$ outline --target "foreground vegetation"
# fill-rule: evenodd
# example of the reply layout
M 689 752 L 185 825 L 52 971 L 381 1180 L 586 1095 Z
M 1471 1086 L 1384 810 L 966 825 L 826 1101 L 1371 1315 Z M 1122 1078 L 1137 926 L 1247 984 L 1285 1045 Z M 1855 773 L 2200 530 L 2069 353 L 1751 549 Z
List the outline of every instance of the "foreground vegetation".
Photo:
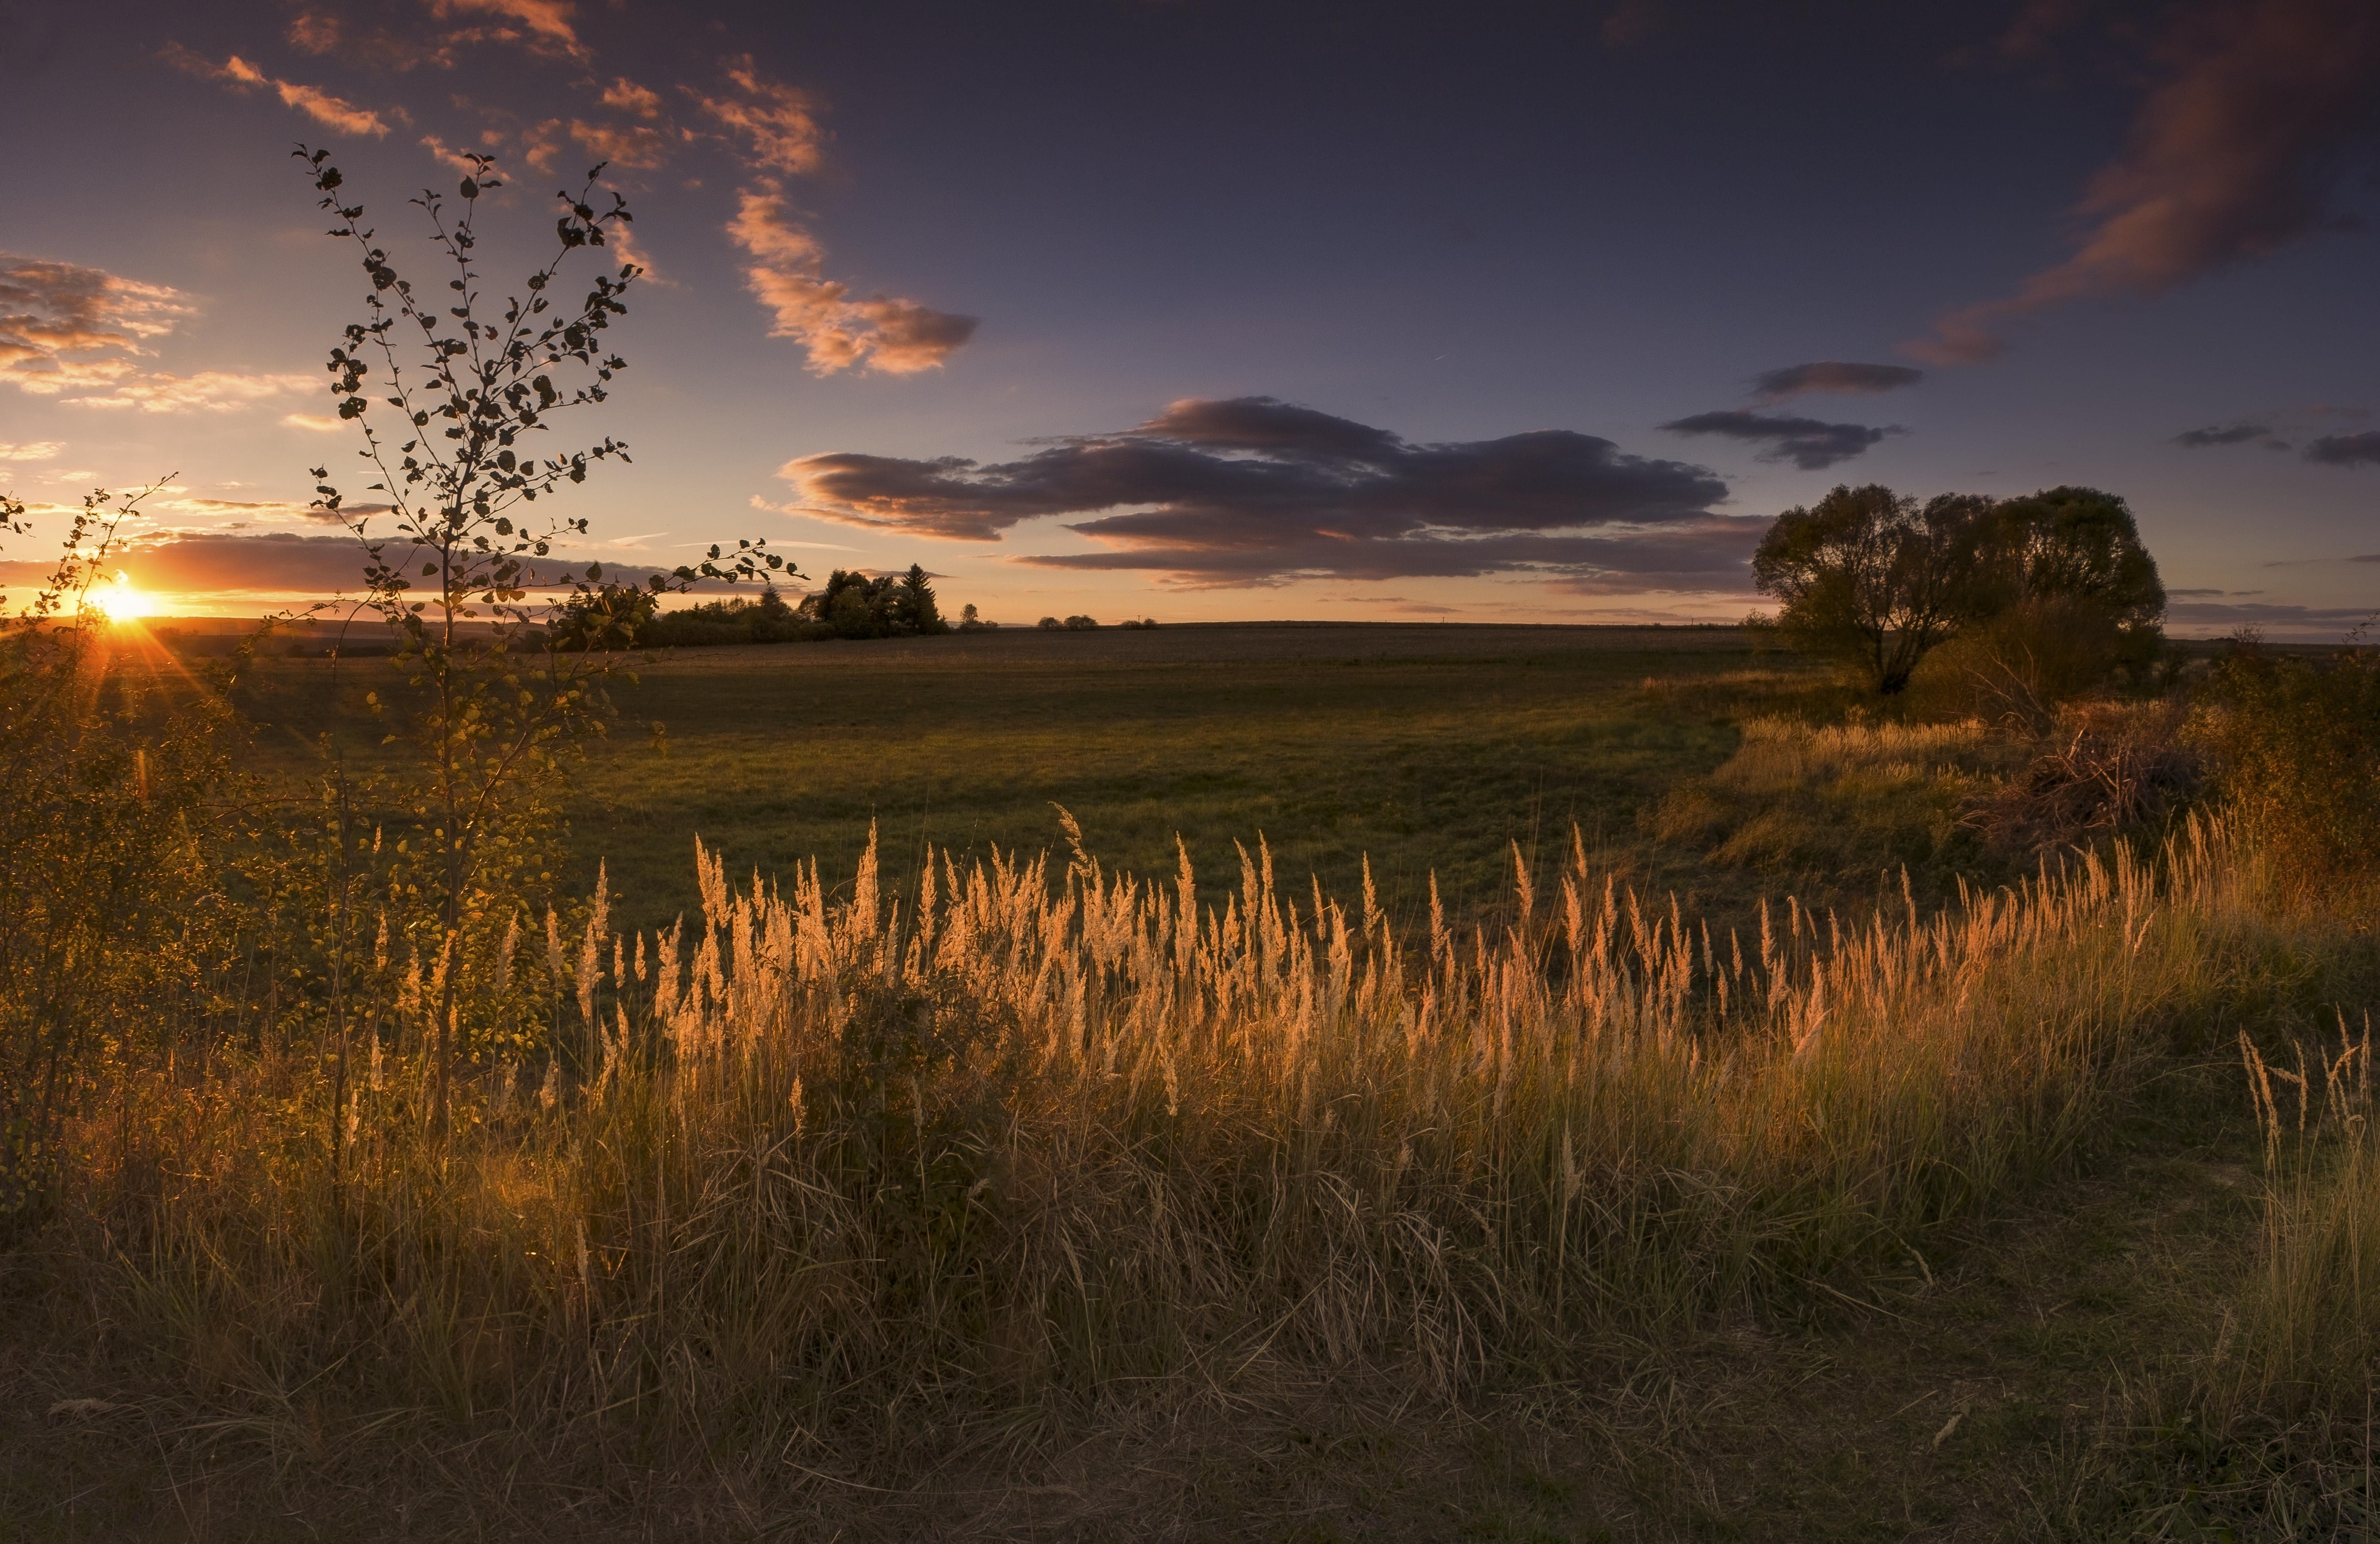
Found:
M 502 927 L 445 1124 L 434 1118 L 443 950 L 381 925 L 385 897 L 343 919 L 334 872 L 261 822 L 218 838 L 161 760 L 114 760 L 98 785 L 134 834 L 161 805 L 199 842 L 141 852 L 127 883 L 196 886 L 123 946 L 93 931 L 84 1045 L 66 1062 L 54 1148 L 8 1251 L 10 1384 L 23 1411 L 5 1509 L 55 1535 L 327 1527 L 353 1538 L 468 1532 L 569 1504 L 587 1534 L 1235 1533 L 1233 1495 L 1280 1514 L 1257 1532 L 1329 1537 L 1366 1514 L 1390 1534 L 1867 1537 L 1897 1465 L 1758 1443 L 1755 1413 L 1873 1442 L 1803 1404 L 1787 1373 L 1822 1347 L 1892 1331 L 1913 1356 L 1958 1343 L 1994 1264 L 2046 1246 L 1992 1234 L 2049 1196 L 2136 1170 L 2143 1147 L 2276 1184 L 2264 1222 L 2243 1199 L 2197 1208 L 2199 1275 L 2110 1319 L 2049 1424 L 1966 1395 L 1966 1445 L 1922 1388 L 1911 1451 L 1939 1454 L 1925 1519 L 1975 1535 L 2149 1536 L 2180 1519 L 2319 1534 L 2352 1517 L 2368 1350 L 2359 1046 L 2374 960 L 2338 809 L 2307 834 L 2256 801 L 2338 750 L 2266 735 L 2263 782 L 2234 780 L 2240 812 L 2095 840 L 2006 888 L 1959 887 L 1959 849 L 1914 851 L 1916 878 L 1816 910 L 1791 894 L 1699 917 L 1583 833 L 1502 849 L 1500 895 L 1390 908 L 1361 860 L 1343 887 L 1287 868 L 1264 842 L 1118 874 L 1078 841 L 1052 857 L 934 850 L 897 877 L 865 845 L 848 874 L 787 863 L 773 883 L 704 853 L 682 927 L 620 921 L 608 887 Z M 1632 838 L 1682 866 L 1864 865 L 1982 808 L 2032 765 L 1975 725 L 1836 723 L 1815 681 L 1808 719 L 1743 717 L 1691 773 L 1647 779 Z M 1649 711 L 1796 701 L 1719 649 L 1624 688 Z M 2272 664 L 2239 701 L 2332 700 L 2363 677 Z M 1289 1442 L 1267 1479 L 1207 1488 L 1249 1423 Z M 2070 1354 L 2046 1329 L 2072 1305 L 2028 1300 L 2046 1337 L 1987 1358 L 2037 1379 Z M 1415 1464 L 1444 1469 L 1469 1512 L 1397 1494 L 1390 1477 Z M 408 1508 L 371 1521 L 304 1501 L 315 1489 Z M 199 1497 L 203 1526 L 151 1506 L 159 1481 Z M 1145 1487 L 1095 1477 L 1131 1453 L 1157 1461 Z M 1980 1478 L 2012 1463 L 2040 1488 L 2030 1502 Z

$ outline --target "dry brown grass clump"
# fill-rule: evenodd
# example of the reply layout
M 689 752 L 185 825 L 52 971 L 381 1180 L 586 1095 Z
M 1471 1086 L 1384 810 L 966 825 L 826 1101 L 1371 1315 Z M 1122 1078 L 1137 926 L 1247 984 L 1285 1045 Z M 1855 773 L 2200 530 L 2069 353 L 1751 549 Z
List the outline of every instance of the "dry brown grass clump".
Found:
M 2060 712 L 2028 762 L 2002 784 L 1969 800 L 1960 822 L 1980 833 L 1996 850 L 2027 857 L 2090 844 L 2159 821 L 2192 795 L 2200 785 L 2201 760 L 2182 740 L 2188 705 L 2178 699 L 2146 704 L 2099 702 L 2071 707 Z

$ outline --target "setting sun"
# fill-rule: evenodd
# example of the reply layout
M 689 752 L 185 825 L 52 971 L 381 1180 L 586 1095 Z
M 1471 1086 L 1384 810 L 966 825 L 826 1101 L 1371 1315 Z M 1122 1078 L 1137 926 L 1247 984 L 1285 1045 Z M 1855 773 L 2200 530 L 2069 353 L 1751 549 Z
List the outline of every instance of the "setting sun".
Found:
M 111 583 L 92 586 L 88 594 L 89 603 L 113 622 L 118 623 L 149 616 L 154 613 L 153 598 L 134 587 L 126 573 L 119 570 Z

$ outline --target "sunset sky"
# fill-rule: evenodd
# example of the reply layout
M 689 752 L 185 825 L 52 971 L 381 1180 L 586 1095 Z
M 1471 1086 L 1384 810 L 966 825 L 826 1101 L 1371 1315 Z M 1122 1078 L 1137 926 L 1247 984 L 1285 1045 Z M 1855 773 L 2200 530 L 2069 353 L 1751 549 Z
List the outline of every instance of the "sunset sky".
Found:
M 72 5 L 33 0 L 0 13 L 0 485 L 36 507 L 44 533 L 0 552 L 13 598 L 79 492 L 173 476 L 127 569 L 181 611 L 237 611 L 352 582 L 353 556 L 306 507 L 318 462 L 361 484 L 322 364 L 366 289 L 350 250 L 331 240 L 292 144 L 329 147 L 402 268 L 438 280 L 405 198 L 457 182 L 456 152 L 493 154 L 509 186 L 482 205 L 492 276 L 525 267 L 552 228 L 550 194 L 600 159 L 635 212 L 633 257 L 650 267 L 612 338 L 631 364 L 591 431 L 625 440 L 636 460 L 569 492 L 601 553 L 673 565 L 714 541 L 764 535 L 808 570 L 927 566 L 945 601 L 1012 623 L 1042 616 L 1564 621 L 1738 618 L 1755 604 L 1745 562 L 1767 518 L 1842 481 L 2004 494 L 2082 482 L 2126 495 L 2173 594 L 2173 630 L 2336 637 L 2380 605 L 2380 15 L 2371 0 L 1753 5 L 1673 0 L 1449 6 L 1171 0 L 747 5 L 548 0 Z

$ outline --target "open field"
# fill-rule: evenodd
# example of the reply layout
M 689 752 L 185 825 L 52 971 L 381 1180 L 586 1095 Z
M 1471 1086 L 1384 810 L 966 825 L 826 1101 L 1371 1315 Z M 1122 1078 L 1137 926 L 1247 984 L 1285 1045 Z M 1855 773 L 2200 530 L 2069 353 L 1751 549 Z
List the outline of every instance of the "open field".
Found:
M 1717 767 L 1737 744 L 1724 704 L 1647 696 L 1647 677 L 1708 679 L 1758 668 L 1767 690 L 1818 676 L 1791 661 L 1755 657 L 1739 629 L 1318 626 L 1196 626 L 1081 634 L 1013 630 L 920 639 L 682 650 L 634 667 L 641 683 L 613 685 L 622 722 L 586 766 L 571 824 L 580 893 L 602 856 L 626 915 L 650 927 L 693 906 L 691 844 L 698 833 L 737 871 L 784 875 L 813 856 L 830 876 L 849 873 L 875 822 L 889 872 L 906 874 L 925 843 L 965 857 L 1061 845 L 1054 803 L 1070 809 L 1104 861 L 1146 874 L 1172 872 L 1178 833 L 1201 873 L 1236 872 L 1235 844 L 1269 843 L 1280 872 L 1352 894 L 1367 853 L 1384 901 L 1408 921 L 1425 911 L 1432 869 L 1448 906 L 1466 914 L 1502 896 L 1513 843 L 1533 857 L 1567 846 L 1572 825 L 1619 859 L 1638 852 L 1637 811 L 1679 780 Z M 329 724 L 326 662 L 273 660 L 263 666 L 254 711 L 272 724 L 259 747 L 280 768 L 308 765 L 308 743 Z M 368 658 L 341 666 L 343 722 L 367 749 L 377 730 L 358 710 L 364 690 L 388 691 L 388 663 Z M 666 725 L 667 754 L 652 748 L 652 722 Z
M 385 931 L 332 983 L 306 964 L 322 906 L 247 934 L 195 995 L 142 999 L 78 1097 L 58 1214 L 0 1254 L 0 1538 L 549 1538 L 1439 1540 L 2335 1538 L 2374 1518 L 2351 1424 L 2367 1392 L 2369 1045 L 2345 1027 L 2380 991 L 2364 888 L 2278 863 L 2211 807 L 2036 875 L 1959 822 L 2038 750 L 1967 723 L 1861 706 L 1805 663 L 1753 654 L 1733 630 L 1207 627 L 686 652 L 618 687 L 624 728 L 583 767 L 571 825 L 581 881 L 602 852 L 627 901 L 527 928 L 476 980 L 453 1132 L 430 1114 L 437 954 Z M 387 666 L 272 661 L 254 678 L 245 768 L 285 791 Z M 1081 818 L 1088 856 L 1068 852 L 1051 802 Z M 635 729 L 665 719 L 667 757 Z

